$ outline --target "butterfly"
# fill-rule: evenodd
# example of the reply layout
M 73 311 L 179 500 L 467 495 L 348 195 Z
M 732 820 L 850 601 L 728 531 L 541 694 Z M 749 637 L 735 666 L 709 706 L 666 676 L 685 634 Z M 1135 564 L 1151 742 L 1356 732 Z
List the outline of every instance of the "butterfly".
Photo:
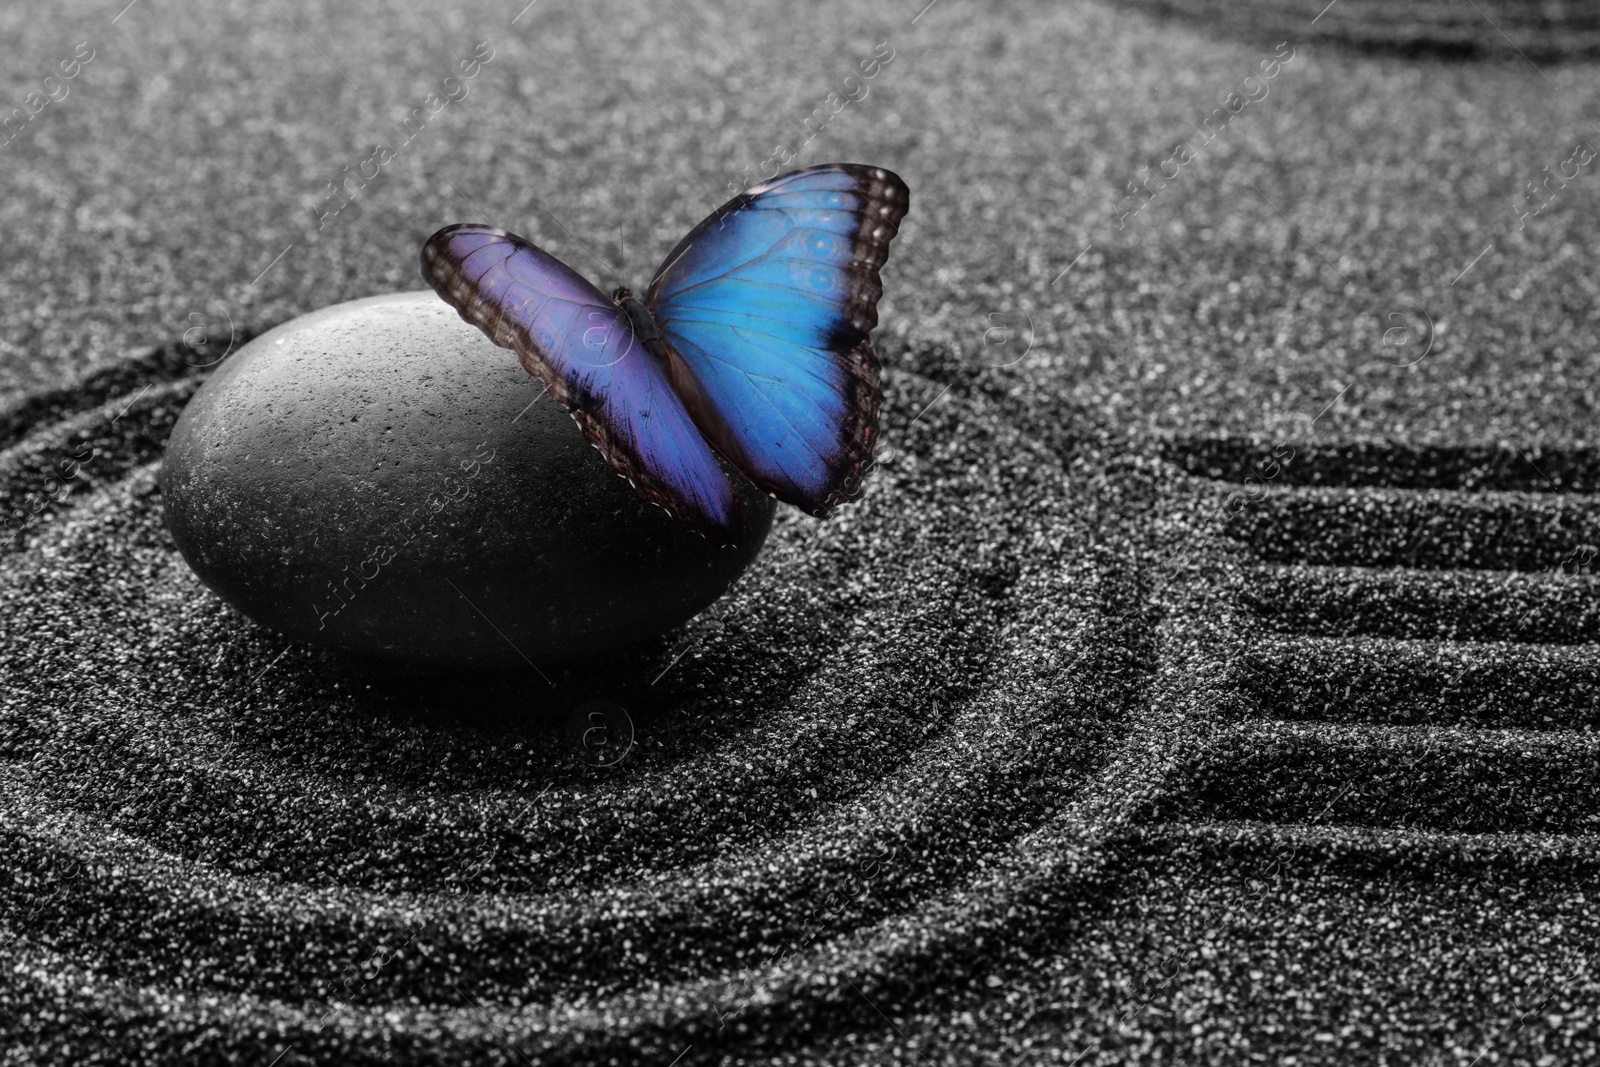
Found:
M 571 415 L 585 436 L 638 492 L 719 546 L 739 546 L 744 528 L 742 508 L 718 456 L 772 496 L 820 517 L 858 496 L 879 434 L 880 368 L 870 339 L 882 290 L 879 274 L 910 201 L 906 183 L 885 168 L 830 163 L 780 175 L 735 197 L 688 233 L 666 258 L 641 299 L 624 287 L 608 299 L 578 272 L 517 235 L 479 224 L 448 225 L 426 240 L 421 253 L 423 278 L 469 322 L 510 351 Z

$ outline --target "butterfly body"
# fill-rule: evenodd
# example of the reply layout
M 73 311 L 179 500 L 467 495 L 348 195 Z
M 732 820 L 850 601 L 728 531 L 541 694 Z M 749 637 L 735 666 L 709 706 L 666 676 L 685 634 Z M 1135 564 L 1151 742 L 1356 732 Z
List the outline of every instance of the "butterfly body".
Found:
M 858 495 L 877 440 L 880 400 L 878 360 L 870 342 L 888 247 L 908 207 L 909 193 L 901 179 L 882 168 L 833 163 L 780 176 L 736 197 L 692 230 L 667 257 L 642 298 L 622 288 L 608 300 L 579 274 L 522 238 L 485 226 L 456 225 L 440 230 L 423 246 L 423 274 L 436 291 L 540 378 L 620 475 L 687 526 L 725 545 L 739 544 L 744 521 L 718 456 L 773 496 L 820 516 Z
M 665 366 L 670 362 L 670 353 L 665 340 L 650 310 L 626 287 L 615 290 L 611 301 L 627 318 L 633 338 Z

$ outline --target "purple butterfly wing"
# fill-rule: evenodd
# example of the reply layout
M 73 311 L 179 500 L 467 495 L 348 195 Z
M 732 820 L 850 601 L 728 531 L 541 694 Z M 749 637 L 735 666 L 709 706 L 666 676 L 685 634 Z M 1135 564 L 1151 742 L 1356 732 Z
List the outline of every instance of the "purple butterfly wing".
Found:
M 716 457 L 670 385 L 666 371 L 635 339 L 627 317 L 580 275 L 524 239 L 492 227 L 457 224 L 436 232 L 422 249 L 422 275 L 441 296 L 496 343 L 515 352 L 525 369 L 540 380 L 617 472 L 627 478 L 637 491 L 683 523 L 721 545 L 739 545 L 743 530 L 742 507 Z

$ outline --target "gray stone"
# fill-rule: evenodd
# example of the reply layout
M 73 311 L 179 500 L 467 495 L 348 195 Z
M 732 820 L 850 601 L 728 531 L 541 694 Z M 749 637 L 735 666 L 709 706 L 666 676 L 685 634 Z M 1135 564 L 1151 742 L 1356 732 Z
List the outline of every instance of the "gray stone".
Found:
M 333 306 L 283 324 L 244 346 L 199 390 L 173 429 L 160 478 L 167 524 L 184 558 L 207 586 L 254 621 L 304 641 L 349 651 L 445 667 L 534 664 L 600 652 L 652 638 L 713 603 L 753 559 L 769 531 L 775 503 L 730 469 L 747 515 L 748 532 L 742 549 L 719 549 L 634 493 L 509 352 L 496 346 L 430 291 L 377 297 Z

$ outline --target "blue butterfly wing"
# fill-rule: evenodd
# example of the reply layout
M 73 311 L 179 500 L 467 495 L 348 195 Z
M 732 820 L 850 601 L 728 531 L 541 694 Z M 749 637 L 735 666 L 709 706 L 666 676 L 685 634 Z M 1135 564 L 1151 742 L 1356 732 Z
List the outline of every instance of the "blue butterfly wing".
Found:
M 670 379 L 697 424 L 719 452 L 774 496 L 819 516 L 857 496 L 877 439 L 881 398 L 878 360 L 869 340 L 882 290 L 879 274 L 909 203 L 909 191 L 901 178 L 881 168 L 836 163 L 785 174 L 736 197 L 689 233 L 667 258 L 648 291 L 646 302 L 668 345 Z
M 636 341 L 629 320 L 583 277 L 521 237 L 485 226 L 453 225 L 438 231 L 422 249 L 422 275 L 449 304 L 498 344 L 515 352 L 526 371 L 539 378 L 613 467 L 644 496 L 687 525 L 722 545 L 738 545 L 744 522 L 739 502 L 715 455 L 672 388 L 665 368 Z

